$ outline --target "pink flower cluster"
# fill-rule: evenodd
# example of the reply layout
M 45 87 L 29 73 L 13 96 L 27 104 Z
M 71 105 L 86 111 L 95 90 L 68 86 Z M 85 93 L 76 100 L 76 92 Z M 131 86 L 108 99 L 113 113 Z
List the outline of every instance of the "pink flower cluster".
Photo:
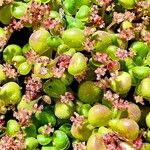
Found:
M 23 133 L 18 133 L 16 137 L 9 136 L 7 135 L 3 136 L 0 140 L 0 149 L 3 150 L 25 150 L 26 148 L 25 141 Z
M 127 11 L 124 13 L 120 13 L 114 12 L 113 17 L 113 21 L 118 24 L 126 20 L 130 21 L 131 23 L 135 18 L 135 14 L 133 12 Z
M 26 85 L 26 91 L 25 96 L 27 100 L 32 100 L 37 98 L 38 94 L 40 91 L 42 87 L 42 80 L 34 75 L 33 73 L 31 76 L 32 77 L 27 77 L 25 81 Z
M 120 97 L 118 94 L 114 93 L 113 93 L 109 90 L 105 92 L 107 93 L 104 94 L 104 98 L 112 103 L 113 107 L 118 109 L 121 110 L 126 110 L 128 108 L 129 102 L 128 101 L 121 98 Z
M 100 28 L 104 28 L 105 27 L 105 23 L 102 17 L 98 15 L 98 9 L 97 5 L 93 5 L 92 10 L 92 12 L 89 18 L 89 22 L 96 26 L 98 26 Z
M 10 66 L 12 65 L 5 63 L 7 64 L 3 64 L 3 70 L 7 78 L 11 79 L 11 78 L 15 79 L 18 75 L 18 74 L 15 68 L 12 67 L 14 66 Z
M 73 150 L 86 150 L 86 147 L 85 142 L 82 142 L 78 143 L 73 143 Z
M 63 103 L 67 103 L 71 101 L 75 100 L 75 99 L 74 95 L 70 92 L 65 92 L 65 94 L 60 96 L 60 101 Z
M 84 116 L 80 116 L 78 113 L 74 112 L 74 117 L 73 115 L 70 119 L 72 123 L 73 121 L 73 125 L 76 126 L 81 126 L 84 122 L 85 120 Z

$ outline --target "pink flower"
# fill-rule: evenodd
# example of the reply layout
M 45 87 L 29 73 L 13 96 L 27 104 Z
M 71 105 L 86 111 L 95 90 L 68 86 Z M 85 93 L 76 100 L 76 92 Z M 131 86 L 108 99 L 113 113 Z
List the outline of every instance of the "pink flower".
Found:
M 88 37 L 88 36 L 94 34 L 92 33 L 96 32 L 96 28 L 89 27 L 85 27 L 84 31 L 84 35 Z
M 33 112 L 25 109 L 21 109 L 23 110 L 18 110 L 18 112 L 14 112 L 13 116 L 18 120 L 21 125 L 21 126 L 25 127 L 29 126 L 29 125 L 31 121 L 31 119 Z
M 126 150 L 119 145 L 119 144 L 121 140 L 119 136 L 115 133 L 110 133 L 103 135 L 103 140 L 106 146 L 107 150 Z
M 26 58 L 28 63 L 30 64 L 34 64 L 36 62 L 40 61 L 39 55 L 35 52 L 35 51 L 31 50 L 27 52 L 26 51 L 25 56 Z
M 133 142 L 133 146 L 136 150 L 140 150 L 143 146 L 144 145 L 141 135 L 139 135 Z
M 112 102 L 119 99 L 119 95 L 118 94 L 114 94 L 109 90 L 105 92 L 107 93 L 104 94 L 104 98 L 107 100 Z
M 53 66 L 52 69 L 53 74 L 55 78 L 61 78 L 63 75 L 65 71 L 65 68 L 58 68 L 55 66 Z
M 119 47 L 116 53 L 116 55 L 119 59 L 123 60 L 128 57 L 128 51 L 124 50 L 120 48 Z
M 113 21 L 118 24 L 126 20 L 130 21 L 131 23 L 135 18 L 135 14 L 131 12 L 127 11 L 124 13 L 120 13 L 114 12 L 113 17 Z
M 28 127 L 30 125 L 32 116 L 34 114 L 37 112 L 41 112 L 42 108 L 43 110 L 43 105 L 38 106 L 36 103 L 31 110 L 25 109 L 21 109 L 16 112 L 16 110 L 13 114 L 13 116 L 18 120 L 22 127 Z
M 50 6 L 45 4 L 41 4 L 37 2 L 32 2 L 29 6 L 27 10 L 25 15 L 21 18 L 21 21 L 25 23 L 34 24 L 34 25 L 37 24 L 37 25 L 41 24 L 44 20 L 48 18 L 50 13 Z
M 59 21 L 54 19 L 49 18 L 42 21 L 44 22 L 42 24 L 45 29 L 49 29 L 49 30 L 53 29 L 58 25 L 61 23 Z
M 110 60 L 109 56 L 105 53 L 103 53 L 97 52 L 94 56 L 94 60 L 100 62 L 104 64 L 107 64 Z
M 75 99 L 74 95 L 70 92 L 65 92 L 65 95 L 61 95 L 60 97 L 60 101 L 63 103 L 67 103 L 74 100 Z
M 117 108 L 119 110 L 126 110 L 127 109 L 129 104 L 128 101 L 121 99 L 119 99 L 112 102 L 114 108 Z
M 85 142 L 82 142 L 78 143 L 73 143 L 73 150 L 86 150 L 86 147 Z
M 72 123 L 73 121 L 73 125 L 76 126 L 81 126 L 83 123 L 85 119 L 84 116 L 80 116 L 78 113 L 74 112 L 74 117 L 73 115 L 70 119 Z
M 105 78 L 100 80 L 97 82 L 96 83 L 97 86 L 105 91 L 106 89 L 110 87 L 109 79 L 106 77 Z
M 84 44 L 83 42 L 84 48 L 87 52 L 90 52 L 94 50 L 94 47 L 95 41 L 92 41 L 88 38 L 86 38 Z
M 58 58 L 58 60 L 57 65 L 60 67 L 58 68 L 63 68 L 67 69 L 70 63 L 71 57 L 70 55 L 60 55 Z
M 80 83 L 86 79 L 87 75 L 87 70 L 86 70 L 82 72 L 83 73 L 79 75 L 75 75 L 74 78 L 78 83 Z
M 26 149 L 25 141 L 23 133 L 18 133 L 16 137 L 14 137 L 6 135 L 1 138 L 0 143 L 0 149 L 3 150 L 22 150 Z
M 105 4 L 108 6 L 111 2 L 113 0 L 98 0 L 99 5 L 102 6 Z
M 134 29 L 130 28 L 127 29 L 123 30 L 122 29 L 119 33 L 119 37 L 124 40 L 127 41 L 131 40 L 135 38 L 135 33 Z
M 42 131 L 42 134 L 47 135 L 49 135 L 54 132 L 54 129 L 50 123 L 48 125 L 44 125 L 44 127 Z
M 38 94 L 41 90 L 42 86 L 42 80 L 34 75 L 33 73 L 31 77 L 27 77 L 25 81 L 26 87 L 26 93 L 25 93 L 27 100 L 31 100 L 35 99 L 38 95 Z
M 126 110 L 127 109 L 129 104 L 128 101 L 121 98 L 120 98 L 118 94 L 114 93 L 113 93 L 109 90 L 105 92 L 107 93 L 104 94 L 104 98 L 112 103 L 113 107 L 118 109 L 119 110 Z
M 107 70 L 103 64 L 102 66 L 98 67 L 95 71 L 95 73 L 98 81 L 99 80 L 101 79 L 101 76 L 105 76 Z
M 143 36 L 142 34 L 142 37 L 143 41 L 148 42 L 146 43 L 150 44 L 150 31 L 146 31 L 145 31 Z
M 98 9 L 97 5 L 93 5 L 92 10 L 92 12 L 89 18 L 89 22 L 93 24 L 94 25 L 99 26 L 97 27 L 104 28 L 105 27 L 105 23 L 102 17 L 98 15 Z
M 120 68 L 120 63 L 117 61 L 109 61 L 107 65 L 107 70 L 109 70 L 109 72 L 115 72 L 119 70 Z
M 14 66 L 10 66 L 12 65 L 5 63 L 7 64 L 3 64 L 3 70 L 5 73 L 6 77 L 10 79 L 11 78 L 15 79 L 18 75 L 18 74 L 15 68 L 12 67 Z

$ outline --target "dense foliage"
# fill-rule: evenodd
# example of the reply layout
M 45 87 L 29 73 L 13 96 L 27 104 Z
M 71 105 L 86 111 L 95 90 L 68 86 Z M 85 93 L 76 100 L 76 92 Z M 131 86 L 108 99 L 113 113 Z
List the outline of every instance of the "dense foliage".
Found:
M 105 150 L 150 150 L 150 0 L 131 0 L 0 0 L 0 104 L 0 150 Z

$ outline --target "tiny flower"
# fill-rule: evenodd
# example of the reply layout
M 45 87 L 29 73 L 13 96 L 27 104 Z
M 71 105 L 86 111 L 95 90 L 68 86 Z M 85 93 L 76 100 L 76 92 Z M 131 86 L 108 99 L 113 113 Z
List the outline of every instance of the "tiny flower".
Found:
M 37 25 L 41 25 L 43 21 L 49 17 L 50 11 L 50 6 L 45 4 L 41 4 L 37 2 L 33 1 L 28 7 L 28 8 L 25 14 L 21 19 L 21 21 L 25 24 L 27 23 Z
M 119 99 L 119 95 L 118 94 L 114 94 L 109 90 L 105 92 L 107 93 L 104 94 L 104 98 L 107 100 L 112 102 Z
M 70 119 L 72 123 L 73 121 L 73 125 L 77 126 L 81 126 L 83 123 L 85 119 L 84 116 L 80 116 L 78 113 L 74 112 L 74 117 L 73 115 Z
M 103 135 L 103 140 L 105 144 L 107 149 L 110 150 L 124 150 L 124 148 L 123 148 L 119 145 L 120 141 L 121 141 L 119 136 L 115 133 L 110 133 Z
M 95 79 L 100 80 L 101 78 L 101 76 L 105 76 L 107 70 L 103 64 L 102 66 L 97 68 L 95 71 L 96 76 L 97 78 Z
M 18 120 L 21 125 L 21 126 L 25 127 L 29 126 L 29 124 L 31 121 L 31 119 L 33 112 L 26 109 L 20 109 L 22 110 L 18 110 L 18 112 L 14 112 L 13 116 Z
M 39 105 L 39 107 L 37 103 L 35 104 L 34 104 L 32 112 L 34 113 L 38 112 L 42 112 L 43 108 L 43 105 Z
M 60 55 L 58 58 L 58 60 L 57 65 L 60 67 L 58 68 L 63 68 L 67 69 L 70 63 L 71 57 L 70 55 Z
M 53 74 L 55 78 L 61 78 L 63 75 L 65 71 L 65 68 L 58 68 L 55 66 L 53 66 L 52 69 Z
M 33 54 L 30 54 L 34 56 L 32 57 L 31 55 L 31 62 L 33 59 L 33 62 L 37 61 L 35 62 L 40 63 L 44 66 L 46 66 L 52 61 L 47 57 L 39 57 L 34 51 Z M 34 55 L 34 53 L 35 53 L 35 54 Z
M 139 96 L 134 96 L 134 99 L 136 103 L 140 103 L 140 104 L 144 105 L 144 101 L 143 97 Z
M 41 112 L 42 108 L 43 110 L 43 105 L 38 106 L 36 103 L 31 110 L 25 109 L 21 109 L 17 111 L 14 111 L 13 115 L 19 122 L 22 127 L 28 127 L 30 125 L 32 116 L 34 114 L 37 112 Z
M 112 0 L 98 0 L 98 4 L 102 7 L 104 4 L 108 6 L 110 4 Z
M 109 61 L 107 65 L 107 70 L 109 70 L 111 72 L 115 72 L 119 70 L 120 68 L 120 63 L 117 61 Z
M 96 32 L 96 28 L 89 27 L 85 27 L 84 31 L 84 35 L 88 37 L 88 36 L 94 34 L 92 33 Z
M 49 135 L 54 132 L 54 129 L 50 123 L 48 125 L 44 125 L 44 127 L 42 131 L 42 134 L 47 135 Z
M 86 38 L 83 44 L 84 45 L 84 49 L 88 52 L 90 52 L 94 50 L 94 47 L 95 41 L 92 41 L 88 38 Z
M 38 61 L 40 61 L 39 55 L 37 55 L 35 51 L 31 50 L 27 52 L 26 51 L 25 56 L 26 58 L 28 63 L 33 64 Z
M 106 89 L 110 87 L 109 80 L 106 76 L 105 78 L 100 80 L 97 82 L 96 83 L 97 86 L 102 89 L 106 91 Z
M 118 94 L 114 93 L 113 93 L 109 90 L 105 92 L 107 93 L 104 94 L 104 98 L 112 103 L 113 107 L 118 109 L 119 110 L 126 110 L 127 109 L 129 104 L 127 100 L 121 99 Z
M 38 94 L 41 90 L 42 86 L 42 80 L 34 75 L 33 73 L 31 77 L 27 77 L 25 80 L 26 88 L 26 93 L 25 93 L 27 100 L 32 100 L 36 98 Z
M 117 108 L 119 110 L 126 110 L 127 109 L 129 104 L 128 101 L 121 99 L 119 99 L 112 102 L 114 108 Z
M 135 33 L 134 29 L 130 28 L 122 30 L 119 32 L 119 37 L 124 40 L 127 41 L 129 41 L 135 38 Z
M 140 150 L 143 146 L 144 145 L 143 140 L 140 134 L 133 142 L 133 146 L 136 150 Z
M 148 42 L 146 43 L 150 44 L 150 31 L 146 31 L 146 33 L 145 31 L 143 36 L 142 34 L 142 37 L 143 41 Z
M 63 103 L 68 103 L 69 101 L 73 101 L 75 99 L 74 95 L 70 92 L 65 92 L 65 95 L 61 95 L 60 97 L 60 101 Z
M 6 135 L 3 136 L 0 141 L 0 149 L 3 150 L 22 150 L 26 149 L 25 140 L 23 133 L 18 133 L 16 137 L 14 137 Z
M 115 53 L 117 57 L 121 60 L 123 60 L 128 57 L 128 51 L 124 50 L 120 48 L 119 47 L 116 53 Z
M 130 21 L 131 23 L 135 18 L 135 14 L 131 12 L 127 11 L 124 13 L 120 13 L 114 12 L 113 17 L 113 21 L 118 24 L 126 20 Z
M 131 51 L 128 52 L 128 56 L 132 58 L 135 56 L 136 56 L 136 52 L 131 50 Z
M 107 6 L 106 11 L 110 12 L 111 11 L 115 12 L 113 11 L 115 11 L 114 6 L 115 8 L 115 4 L 113 3 L 111 3 L 111 4 Z
M 82 74 L 74 76 L 75 80 L 79 83 L 80 83 L 86 79 L 87 75 L 87 70 L 85 70 Z
M 15 68 L 12 67 L 14 66 L 10 66 L 12 65 L 5 63 L 7 64 L 3 64 L 3 72 L 4 70 L 6 77 L 7 75 L 7 78 L 11 79 L 11 78 L 15 79 L 18 75 L 18 74 Z
M 104 28 L 105 27 L 105 23 L 102 17 L 98 15 L 98 9 L 97 5 L 93 5 L 92 10 L 92 12 L 90 16 L 89 17 L 89 22 L 93 24 L 94 25 L 99 26 L 97 27 Z
M 49 18 L 42 21 L 44 22 L 42 24 L 45 29 L 49 29 L 49 30 L 53 29 L 60 23 L 59 20 L 56 20 L 54 19 Z
M 90 23 L 91 23 L 100 27 L 100 28 L 104 28 L 105 27 L 105 23 L 102 17 L 97 14 L 92 13 L 90 17 L 89 18 Z
M 73 146 L 73 150 L 86 150 L 86 147 L 85 142 L 81 142 L 79 143 L 74 143 Z
M 9 4 L 13 2 L 15 0 L 1 0 L 0 2 L 0 6 L 3 6 L 5 4 Z
M 121 13 L 114 12 L 113 17 L 113 21 L 118 24 L 124 21 L 124 15 Z
M 145 25 L 142 23 L 135 23 L 134 31 L 137 32 L 135 31 L 140 32 L 145 28 Z
M 100 62 L 104 64 L 107 64 L 110 60 L 109 56 L 105 53 L 103 53 L 97 52 L 94 56 L 94 60 Z

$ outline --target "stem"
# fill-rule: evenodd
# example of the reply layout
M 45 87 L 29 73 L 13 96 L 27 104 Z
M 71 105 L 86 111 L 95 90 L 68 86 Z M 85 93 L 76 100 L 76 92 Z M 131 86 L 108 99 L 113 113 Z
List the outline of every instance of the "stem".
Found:
M 106 3 L 104 3 L 102 7 L 102 18 L 104 18 L 105 14 L 106 7 Z
M 118 108 L 114 108 L 113 111 L 112 118 L 115 119 L 120 119 L 122 112 L 123 111 L 116 109 Z
M 5 131 L 4 133 L 0 134 L 0 138 L 4 136 L 6 133 Z
M 122 112 L 123 111 L 118 110 L 118 113 L 116 119 L 120 119 Z
M 107 26 L 106 30 L 109 30 L 114 24 L 115 26 L 115 22 L 113 20 L 112 23 L 108 26 Z

